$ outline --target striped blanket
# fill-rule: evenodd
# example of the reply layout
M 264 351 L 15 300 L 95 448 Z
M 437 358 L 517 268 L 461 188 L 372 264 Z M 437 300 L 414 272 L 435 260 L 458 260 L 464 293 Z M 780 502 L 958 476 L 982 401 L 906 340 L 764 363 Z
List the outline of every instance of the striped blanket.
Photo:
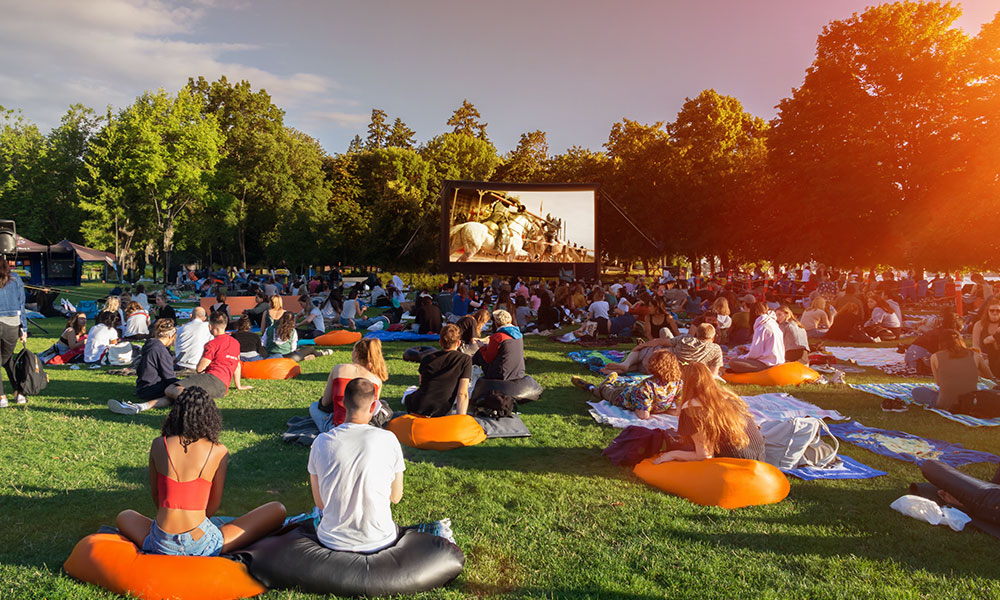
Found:
M 1000 426 L 1000 418 L 987 419 L 952 413 L 948 411 L 912 402 L 912 390 L 917 387 L 926 387 L 937 390 L 937 384 L 931 383 L 900 382 L 902 383 L 872 384 L 849 384 L 851 388 L 872 394 L 880 397 L 900 400 L 909 404 L 916 404 L 947 419 L 972 427 L 989 427 Z M 993 387 L 993 383 L 982 379 L 979 384 L 979 389 L 988 389 Z

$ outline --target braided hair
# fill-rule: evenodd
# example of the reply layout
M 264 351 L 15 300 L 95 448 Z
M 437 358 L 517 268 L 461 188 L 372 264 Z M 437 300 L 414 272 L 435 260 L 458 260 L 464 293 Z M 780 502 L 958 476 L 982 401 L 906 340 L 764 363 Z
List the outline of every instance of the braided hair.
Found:
M 195 386 L 186 389 L 172 404 L 170 412 L 165 420 L 161 429 L 161 433 L 164 437 L 178 436 L 182 446 L 186 452 L 189 445 L 201 439 L 206 439 L 215 444 L 219 444 L 219 434 L 222 428 L 222 421 L 221 414 L 214 401 L 203 388 Z

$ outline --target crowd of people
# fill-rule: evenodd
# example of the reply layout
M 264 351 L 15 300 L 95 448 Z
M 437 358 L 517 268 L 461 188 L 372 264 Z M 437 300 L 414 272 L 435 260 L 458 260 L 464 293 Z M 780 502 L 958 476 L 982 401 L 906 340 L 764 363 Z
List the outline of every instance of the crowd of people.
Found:
M 947 408 L 1000 364 L 1000 303 L 991 285 L 978 275 L 962 303 L 977 316 L 961 319 L 946 302 L 935 318 L 907 321 L 903 309 L 938 295 L 945 299 L 949 283 L 943 276 L 930 282 L 912 277 L 836 272 L 821 267 L 768 277 L 758 272 L 743 279 L 687 277 L 666 271 L 660 278 L 630 277 L 612 282 L 451 279 L 438 289 L 414 290 L 411 303 L 399 278 L 384 283 L 377 277 L 346 287 L 338 271 L 285 285 L 271 276 L 256 278 L 241 272 L 182 279 L 214 304 L 192 308 L 190 319 L 180 327 L 166 291 L 154 294 L 152 306 L 142 284 L 107 297 L 89 330 L 87 314 L 73 311 L 50 356 L 76 355 L 85 363 L 100 363 L 121 344 L 143 343 L 135 354 L 135 400 L 109 400 L 111 411 L 129 415 L 164 406 L 171 410 L 150 449 L 150 480 L 158 511 L 152 519 L 127 509 L 117 517 L 120 531 L 149 553 L 215 555 L 243 546 L 278 528 L 286 517 L 283 505 L 273 501 L 227 523 L 215 517 L 223 493 L 228 451 L 219 441 L 221 421 L 217 404 L 231 389 L 252 389 L 241 379 L 241 364 L 274 356 L 309 361 L 328 353 L 300 343 L 334 328 L 398 328 L 439 335 L 439 348 L 420 359 L 417 381 L 397 400 L 406 412 L 429 417 L 471 413 L 471 392 L 476 378 L 510 381 L 525 377 L 524 336 L 573 329 L 553 340 L 594 342 L 603 338 L 641 338 L 621 362 L 604 365 L 605 380 L 597 386 L 575 377 L 572 384 L 645 420 L 658 413 L 678 416 L 677 436 L 656 462 L 696 460 L 720 456 L 761 460 L 764 440 L 740 397 L 718 383 L 721 371 L 754 372 L 788 362 L 808 363 L 811 350 L 826 340 L 872 342 L 919 334 L 906 349 L 905 362 L 918 372 L 933 375 L 941 391 L 919 388 L 913 394 L 916 402 Z M 380 340 L 369 336 L 353 345 L 350 362 L 331 367 L 323 393 L 308 409 L 320 433 L 310 452 L 308 472 L 315 504 L 324 516 L 317 531 L 320 542 L 336 551 L 373 552 L 391 545 L 400 536 L 389 507 L 402 498 L 404 464 L 398 440 L 380 428 L 392 414 L 382 391 L 389 375 Z M 21 280 L 0 260 L 0 358 L 12 382 L 9 365 L 14 343 L 27 336 Z M 232 315 L 227 295 L 235 284 L 256 298 L 253 308 Z M 282 292 L 298 297 L 298 312 L 286 311 Z M 371 306 L 383 309 L 378 317 L 364 317 Z M 963 332 L 972 336 L 972 348 L 965 347 Z M 621 375 L 637 372 L 651 376 L 639 379 Z

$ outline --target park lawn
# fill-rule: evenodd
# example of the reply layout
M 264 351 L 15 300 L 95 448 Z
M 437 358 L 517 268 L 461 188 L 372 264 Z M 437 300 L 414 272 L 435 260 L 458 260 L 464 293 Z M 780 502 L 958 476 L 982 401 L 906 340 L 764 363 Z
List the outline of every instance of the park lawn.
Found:
M 392 509 L 400 525 L 451 517 L 457 540 L 467 557 L 465 572 L 448 587 L 418 596 L 423 598 L 522 597 L 713 598 L 1000 598 L 999 542 L 972 529 L 959 533 L 912 520 L 889 509 L 889 504 L 921 476 L 915 465 L 881 457 L 845 443 L 840 451 L 890 475 L 870 480 L 802 482 L 793 478 L 790 497 L 780 504 L 731 511 L 697 506 L 644 485 L 628 470 L 611 464 L 601 453 L 619 431 L 593 422 L 585 410 L 585 395 L 570 385 L 569 378 L 586 372 L 565 356 L 574 347 L 527 335 L 528 370 L 546 387 L 541 401 L 523 406 L 523 418 L 534 434 L 529 439 L 489 440 L 478 446 L 443 453 L 403 448 L 407 466 L 403 501 Z M 124 507 L 153 513 L 147 478 L 147 451 L 167 412 L 161 409 L 130 418 L 109 413 L 108 398 L 130 398 L 135 380 L 96 370 L 51 367 L 49 387 L 25 406 L 0 411 L 0 598 L 109 598 L 115 595 L 71 579 L 60 568 L 78 539 L 112 522 Z M 349 349 L 341 348 L 335 355 L 303 363 L 303 374 L 291 381 L 255 381 L 252 392 L 231 391 L 220 403 L 225 425 L 222 440 L 232 453 L 221 514 L 237 515 L 267 501 L 281 500 L 292 515 L 312 509 L 306 467 L 308 448 L 286 445 L 279 438 L 289 417 L 302 415 L 322 391 L 330 365 L 349 360 Z M 966 447 L 1000 454 L 1000 441 L 994 428 L 968 428 L 917 408 L 905 413 L 882 413 L 879 399 L 841 386 L 815 386 L 783 390 L 826 408 L 834 408 L 867 424 L 963 443 Z M 406 343 L 385 344 L 391 377 L 383 393 L 396 409 L 405 386 L 416 383 L 416 365 L 400 360 Z M 28 344 L 36 352 L 44 349 L 60 334 L 60 319 L 46 319 L 50 335 L 33 335 Z M 847 375 L 850 382 L 894 380 L 870 368 L 864 375 Z M 992 476 L 992 466 L 979 463 L 963 469 L 983 479 Z M 274 590 L 261 598 L 308 598 L 307 594 Z M 773 389 L 744 386 L 738 390 L 748 396 Z

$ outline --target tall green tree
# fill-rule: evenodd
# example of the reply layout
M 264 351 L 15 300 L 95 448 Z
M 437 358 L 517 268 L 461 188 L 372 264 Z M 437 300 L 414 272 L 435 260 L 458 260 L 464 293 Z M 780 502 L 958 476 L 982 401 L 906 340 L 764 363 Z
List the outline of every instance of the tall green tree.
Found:
M 836 264 L 902 264 L 946 257 L 938 246 L 914 242 L 926 229 L 930 198 L 941 198 L 933 191 L 952 170 L 961 168 L 955 146 L 978 125 L 960 119 L 971 88 L 976 86 L 980 75 L 968 67 L 969 37 L 953 25 L 961 12 L 957 5 L 934 2 L 900 2 L 883 4 L 825 26 L 817 41 L 816 59 L 807 70 L 803 84 L 779 104 L 779 115 L 770 137 L 770 154 L 775 181 L 774 198 L 782 221 L 810 234 L 797 253 L 811 252 L 817 259 Z M 961 256 L 948 256 L 949 261 L 961 262 Z
M 487 141 L 486 130 L 488 123 L 482 122 L 482 116 L 472 103 L 465 99 L 462 104 L 452 115 L 448 120 L 446 124 L 454 129 L 452 133 L 472 136 Z
M 84 217 L 81 204 L 79 180 L 87 176 L 85 161 L 91 139 L 99 129 L 103 120 L 95 111 L 80 104 L 73 104 L 61 119 L 60 125 L 52 130 L 46 138 L 47 151 L 41 161 L 40 168 L 44 175 L 39 191 L 44 201 L 37 203 L 32 210 L 38 217 L 38 237 L 36 241 L 53 244 L 63 239 L 80 240 L 80 225 Z
M 210 195 L 210 185 L 224 139 L 215 116 L 204 114 L 201 99 L 185 87 L 174 97 L 162 90 L 144 93 L 105 126 L 87 163 L 92 199 L 84 206 L 94 215 L 89 224 L 95 231 L 87 234 L 92 238 L 106 237 L 112 225 L 108 220 L 108 207 L 114 215 L 120 209 L 135 229 L 128 252 L 136 234 L 141 236 L 138 241 L 156 240 L 161 253 L 165 272 L 169 273 L 177 226 L 188 212 L 198 210 Z
M 490 179 L 501 160 L 495 147 L 489 141 L 460 133 L 445 133 L 432 138 L 419 150 L 419 154 L 431 165 L 434 174 L 429 186 L 435 190 L 439 190 L 443 181 L 447 179 L 485 181 Z
M 360 152 L 364 150 L 364 140 L 360 136 L 356 134 L 352 139 L 348 146 L 347 152 L 349 153 Z
M 45 139 L 36 125 L 26 120 L 20 112 L 0 107 L 0 218 L 16 220 L 19 234 L 30 239 L 39 237 L 43 230 L 43 221 L 37 212 L 43 209 L 43 196 L 39 192 L 44 177 L 43 164 L 48 148 Z
M 493 181 L 522 182 L 532 182 L 540 179 L 548 156 L 548 147 L 545 131 L 537 130 L 521 134 L 518 145 L 504 159 L 492 176 Z
M 368 134 L 366 140 L 366 149 L 375 149 L 385 147 L 390 133 L 390 127 L 387 123 L 387 115 L 385 111 L 378 109 L 372 109 L 371 118 L 368 128 Z
M 409 128 L 401 119 L 397 117 L 394 122 L 387 138 L 386 143 L 386 147 L 396 147 L 408 149 L 413 149 L 416 143 L 415 136 L 415 131 Z

